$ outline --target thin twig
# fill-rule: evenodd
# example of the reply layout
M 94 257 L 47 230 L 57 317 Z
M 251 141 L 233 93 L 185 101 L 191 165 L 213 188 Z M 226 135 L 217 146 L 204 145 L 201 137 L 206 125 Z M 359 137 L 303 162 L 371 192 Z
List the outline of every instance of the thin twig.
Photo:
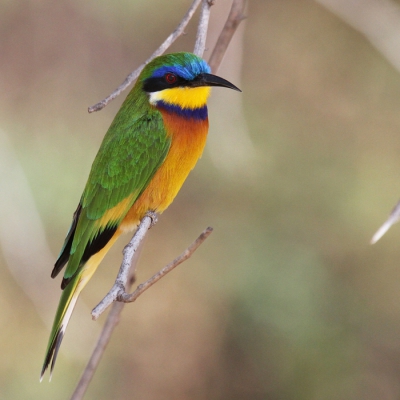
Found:
M 210 10 L 212 5 L 214 5 L 214 0 L 202 0 L 202 5 L 199 20 L 198 27 L 194 49 L 193 53 L 200 57 L 204 57 L 203 56 L 205 49 L 206 40 L 210 15 Z
M 112 306 L 110 311 L 107 316 L 107 318 L 95 347 L 88 363 L 70 400 L 81 400 L 86 392 L 90 382 L 92 379 L 100 362 L 102 356 L 107 346 L 113 332 L 119 321 L 120 315 L 125 304 L 118 301 L 116 301 Z M 127 283 L 126 290 L 130 290 L 135 281 L 136 268 L 143 246 L 143 239 L 140 243 L 139 247 L 133 256 L 132 261 L 132 265 L 130 271 L 129 278 Z
M 115 89 L 112 93 L 98 103 L 88 108 L 88 112 L 91 113 L 103 109 L 105 106 L 119 95 L 129 86 L 135 81 L 144 67 L 152 60 L 156 57 L 164 53 L 172 44 L 179 36 L 183 34 L 185 28 L 193 16 L 195 12 L 202 0 L 194 0 L 192 4 L 187 12 L 177 27 L 168 37 L 154 53 L 142 64 L 135 70 L 129 74 L 120 86 Z
M 392 210 L 389 217 L 373 236 L 370 243 L 374 244 L 389 230 L 391 226 L 400 221 L 400 201 L 399 201 Z
M 145 282 L 139 285 L 135 291 L 130 294 L 123 292 L 118 296 L 118 300 L 126 303 L 133 302 L 142 294 L 149 288 L 157 282 L 163 277 L 170 272 L 179 265 L 185 261 L 192 256 L 192 255 L 197 249 L 208 237 L 212 233 L 213 229 L 212 227 L 209 227 L 204 230 L 194 242 L 182 253 L 170 263 L 158 272 Z
M 223 57 L 230 42 L 235 32 L 241 21 L 245 20 L 244 11 L 246 4 L 246 0 L 233 0 L 230 12 L 228 16 L 227 20 L 221 33 L 217 41 L 209 60 L 209 64 L 213 72 L 216 73 L 222 61 Z
M 92 319 L 95 320 L 116 300 L 121 292 L 124 292 L 128 284 L 129 273 L 132 266 L 132 259 L 149 229 L 158 221 L 154 213 L 147 213 L 145 217 L 141 221 L 130 242 L 125 247 L 123 251 L 123 259 L 117 277 L 113 286 L 107 294 L 101 301 L 92 311 Z M 132 268 L 136 268 L 135 264 Z
M 125 304 L 119 302 L 115 302 L 108 315 L 100 336 L 90 359 L 70 400 L 78 400 L 82 399 L 95 372 L 111 336 L 114 329 L 118 323 L 120 314 Z
M 90 359 L 70 400 L 81 400 L 83 397 L 92 379 L 111 336 L 120 319 L 120 314 L 124 307 L 124 303 L 119 302 L 115 302 L 112 306 L 92 354 Z M 144 241 L 141 241 L 139 247 L 133 256 L 131 271 L 126 290 L 130 290 L 135 280 L 136 266 L 140 256 L 141 251 L 143 248 Z

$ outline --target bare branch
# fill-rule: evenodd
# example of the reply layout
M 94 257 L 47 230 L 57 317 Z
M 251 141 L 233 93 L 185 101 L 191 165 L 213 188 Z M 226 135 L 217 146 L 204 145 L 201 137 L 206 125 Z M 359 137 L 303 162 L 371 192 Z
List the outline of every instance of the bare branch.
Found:
M 147 213 L 145 217 L 141 221 L 130 242 L 125 247 L 123 251 L 123 259 L 117 277 L 113 286 L 108 293 L 103 299 L 92 311 L 92 319 L 95 320 L 117 299 L 121 292 L 124 293 L 126 288 L 128 285 L 128 278 L 132 263 L 132 260 L 140 244 L 144 238 L 147 232 L 157 221 L 156 215 L 153 213 Z M 133 268 L 137 268 L 135 264 Z
M 188 259 L 207 238 L 212 233 L 213 229 L 209 226 L 198 237 L 183 253 L 147 281 L 139 286 L 131 295 L 127 294 L 124 290 L 129 290 L 134 282 L 135 270 L 143 240 L 139 240 L 138 248 L 134 251 L 135 243 L 132 243 L 136 233 L 130 242 L 125 248 L 123 252 L 124 256 L 124 261 L 128 261 L 127 253 L 133 257 L 132 264 L 132 272 L 127 276 L 127 280 L 124 287 L 118 297 L 118 301 L 115 301 L 108 315 L 102 331 L 91 357 L 70 400 L 80 400 L 82 399 L 95 372 L 115 327 L 118 323 L 120 314 L 126 302 L 134 302 L 142 293 L 181 263 Z M 147 231 L 147 225 L 148 221 L 151 217 L 147 216 L 140 221 L 144 230 L 146 228 L 144 235 Z M 122 303 L 119 297 L 123 298 Z M 146 219 L 147 222 L 143 223 Z
M 237 28 L 242 20 L 245 19 L 244 11 L 246 4 L 246 0 L 233 0 L 231 9 L 226 22 L 222 31 L 219 37 L 212 53 L 209 60 L 209 64 L 211 69 L 214 73 L 218 70 L 226 51 L 229 44 Z
M 400 201 L 399 201 L 392 210 L 389 217 L 373 236 L 370 243 L 374 244 L 389 230 L 391 226 L 400 221 Z
M 126 289 L 129 285 L 129 273 L 131 266 L 131 261 L 135 252 L 148 230 L 148 217 L 144 217 L 137 231 L 134 235 L 131 241 L 125 248 L 123 252 L 124 256 L 117 278 L 113 286 L 109 292 L 97 306 L 92 310 L 92 317 L 95 321 L 105 310 L 105 309 L 115 301 L 127 303 L 135 301 L 140 295 L 177 266 L 189 258 L 194 252 L 206 239 L 211 233 L 213 229 L 209 227 L 203 231 L 199 237 L 179 256 L 144 283 L 139 285 L 137 289 L 131 294 L 127 293 Z
M 176 267 L 185 261 L 192 256 L 192 255 L 197 249 L 208 237 L 212 233 L 213 229 L 212 227 L 209 227 L 204 230 L 194 242 L 182 253 L 170 263 L 158 272 L 145 282 L 139 285 L 135 291 L 131 294 L 121 292 L 117 299 L 119 301 L 126 302 L 124 303 L 134 302 L 140 295 L 157 282 L 168 273 L 172 271 Z
M 109 95 L 104 99 L 98 103 L 88 108 L 88 112 L 91 113 L 103 109 L 108 103 L 114 99 L 119 95 L 129 86 L 135 81 L 144 67 L 152 60 L 156 57 L 164 53 L 172 44 L 184 31 L 185 28 L 193 16 L 200 3 L 203 0 L 194 0 L 192 4 L 180 23 L 177 27 L 168 37 L 156 51 L 142 64 L 135 70 L 128 75 L 121 85 L 117 88 Z
M 120 314 L 125 304 L 118 302 L 114 303 L 112 308 L 108 315 L 100 336 L 90 359 L 70 400 L 78 400 L 82 399 L 95 372 L 103 354 L 108 343 L 111 337 L 113 331 L 119 321 Z
M 202 0 L 202 4 L 198 27 L 194 49 L 193 53 L 202 58 L 205 49 L 206 39 L 208 30 L 208 26 L 210 15 L 210 9 L 213 4 L 214 6 L 214 0 Z

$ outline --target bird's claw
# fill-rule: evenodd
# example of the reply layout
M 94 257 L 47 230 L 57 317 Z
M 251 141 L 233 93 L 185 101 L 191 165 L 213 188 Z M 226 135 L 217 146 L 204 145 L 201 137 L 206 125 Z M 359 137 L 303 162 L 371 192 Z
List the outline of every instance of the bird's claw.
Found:
M 155 225 L 158 221 L 158 216 L 156 212 L 152 211 L 148 211 L 145 216 L 150 218 L 151 219 L 151 223 L 150 228 Z

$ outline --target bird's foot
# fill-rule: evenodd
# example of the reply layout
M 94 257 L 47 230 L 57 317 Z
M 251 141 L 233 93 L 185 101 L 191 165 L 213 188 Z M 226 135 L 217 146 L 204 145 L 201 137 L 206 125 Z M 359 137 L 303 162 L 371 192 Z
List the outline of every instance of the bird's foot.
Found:
M 156 212 L 152 211 L 148 211 L 145 215 L 151 219 L 151 224 L 149 229 L 155 225 L 158 221 L 158 216 Z

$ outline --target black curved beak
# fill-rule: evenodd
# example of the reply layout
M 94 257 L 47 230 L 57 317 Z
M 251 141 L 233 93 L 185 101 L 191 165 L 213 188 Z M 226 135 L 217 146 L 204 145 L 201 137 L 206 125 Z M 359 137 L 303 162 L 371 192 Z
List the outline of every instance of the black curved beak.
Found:
M 237 87 L 228 81 L 222 78 L 212 74 L 204 73 L 202 73 L 197 76 L 194 80 L 190 81 L 190 86 L 194 87 L 207 86 L 216 86 L 228 88 L 241 92 L 241 90 Z

